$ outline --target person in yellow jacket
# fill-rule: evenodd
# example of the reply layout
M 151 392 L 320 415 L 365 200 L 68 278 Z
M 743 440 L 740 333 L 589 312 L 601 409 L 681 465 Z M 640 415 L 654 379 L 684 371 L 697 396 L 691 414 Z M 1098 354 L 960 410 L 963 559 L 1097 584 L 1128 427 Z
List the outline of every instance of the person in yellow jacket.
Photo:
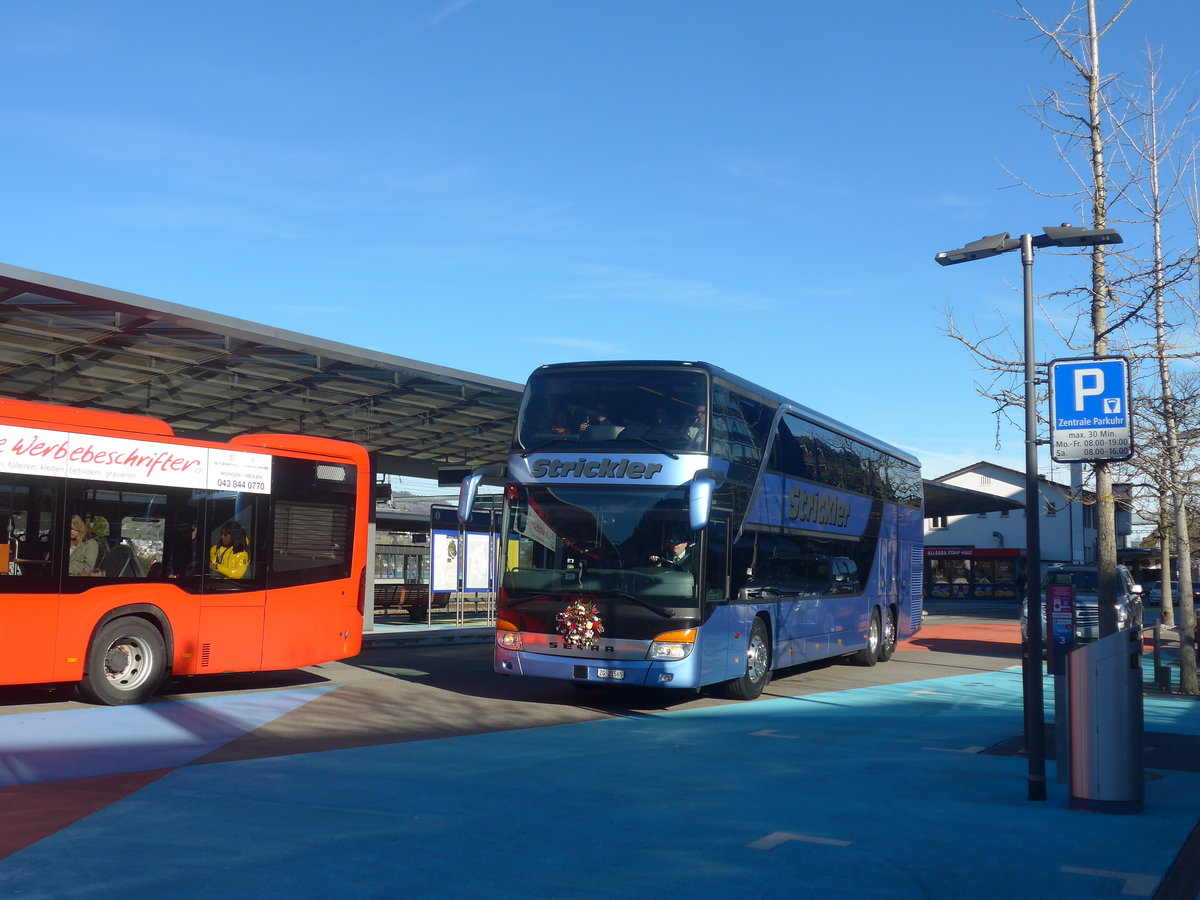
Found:
M 219 543 L 210 548 L 210 571 L 230 579 L 241 579 L 245 575 L 249 563 L 248 540 L 244 530 L 237 522 L 229 522 L 221 527 Z

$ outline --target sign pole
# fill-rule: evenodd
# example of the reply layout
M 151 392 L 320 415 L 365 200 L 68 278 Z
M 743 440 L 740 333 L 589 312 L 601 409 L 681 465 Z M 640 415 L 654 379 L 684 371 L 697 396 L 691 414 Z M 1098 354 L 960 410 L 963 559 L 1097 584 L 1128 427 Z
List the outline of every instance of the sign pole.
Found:
M 1028 761 L 1028 799 L 1045 800 L 1047 796 L 1045 769 L 1045 732 L 1042 665 L 1043 621 L 1040 588 L 1041 575 L 1040 532 L 1040 497 L 1038 485 L 1036 377 L 1033 306 L 1033 247 L 1031 234 L 1024 234 L 1020 236 L 1023 272 L 1025 383 L 1025 449 L 1026 481 L 1025 490 L 1027 558 L 1026 575 L 1026 640 L 1023 645 L 1023 678 L 1026 752 Z

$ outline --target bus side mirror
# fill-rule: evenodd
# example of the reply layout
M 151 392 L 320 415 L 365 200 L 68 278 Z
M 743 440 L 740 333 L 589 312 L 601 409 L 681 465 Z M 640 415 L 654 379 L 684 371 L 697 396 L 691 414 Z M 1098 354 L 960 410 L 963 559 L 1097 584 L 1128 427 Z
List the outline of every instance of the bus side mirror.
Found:
M 462 480 L 460 485 L 457 515 L 460 522 L 465 523 L 469 520 L 474 504 L 479 484 L 484 476 L 479 473 L 472 473 Z
M 506 473 L 506 466 L 502 464 L 477 466 L 460 484 L 457 514 L 460 522 L 465 524 L 469 519 L 472 512 L 480 483 L 486 478 L 503 478 Z
M 688 497 L 689 524 L 692 531 L 697 532 L 702 530 L 708 525 L 710 516 L 713 496 L 718 484 L 724 481 L 724 474 L 713 469 L 705 469 L 698 472 L 689 484 Z

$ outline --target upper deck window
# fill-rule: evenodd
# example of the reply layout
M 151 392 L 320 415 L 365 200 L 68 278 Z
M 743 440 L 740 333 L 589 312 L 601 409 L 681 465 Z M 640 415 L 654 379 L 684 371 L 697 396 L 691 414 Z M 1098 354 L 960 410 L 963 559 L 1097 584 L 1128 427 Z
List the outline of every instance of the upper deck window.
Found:
M 664 451 L 704 450 L 707 446 L 708 388 L 705 372 L 692 369 L 660 368 L 584 368 L 555 370 L 536 373 L 530 378 L 520 412 L 516 449 L 533 450 L 557 441 L 644 441 Z

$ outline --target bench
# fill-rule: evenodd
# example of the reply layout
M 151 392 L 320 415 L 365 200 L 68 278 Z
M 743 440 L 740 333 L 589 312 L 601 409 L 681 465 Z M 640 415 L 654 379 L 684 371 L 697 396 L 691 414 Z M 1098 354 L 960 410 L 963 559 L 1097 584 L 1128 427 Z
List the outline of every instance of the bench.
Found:
M 384 583 L 376 582 L 374 588 L 374 609 L 376 614 L 386 615 L 406 612 L 414 619 L 425 619 L 429 605 L 429 585 L 416 585 L 397 583 Z

